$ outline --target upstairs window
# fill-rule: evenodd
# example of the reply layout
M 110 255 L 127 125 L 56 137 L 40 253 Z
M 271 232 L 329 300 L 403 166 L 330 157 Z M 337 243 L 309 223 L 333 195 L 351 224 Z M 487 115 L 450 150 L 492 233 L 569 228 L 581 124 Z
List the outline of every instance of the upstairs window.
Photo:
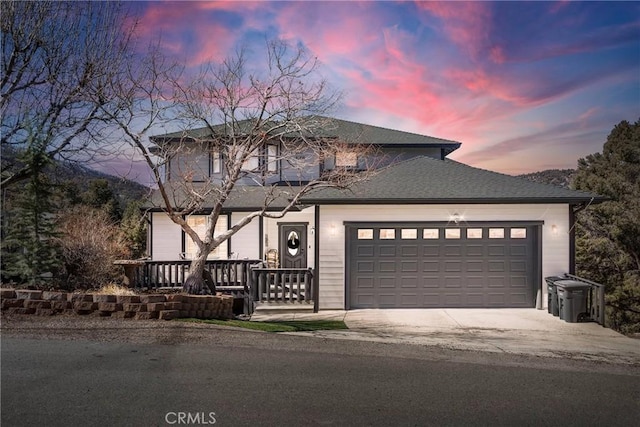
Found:
M 352 151 L 345 150 L 337 151 L 335 157 L 336 161 L 335 162 L 336 167 L 340 167 L 353 168 L 357 167 L 358 157 L 356 152 Z
M 278 147 L 275 145 L 269 144 L 271 145 L 267 145 L 266 159 L 267 167 L 268 172 L 278 172 Z
M 248 157 L 245 160 L 243 164 L 242 169 L 244 171 L 254 171 L 258 170 L 259 166 L 259 156 L 253 154 Z
M 210 158 L 211 161 L 210 166 L 210 170 L 212 174 L 217 174 L 221 173 L 221 162 L 220 153 L 217 151 L 211 151 Z

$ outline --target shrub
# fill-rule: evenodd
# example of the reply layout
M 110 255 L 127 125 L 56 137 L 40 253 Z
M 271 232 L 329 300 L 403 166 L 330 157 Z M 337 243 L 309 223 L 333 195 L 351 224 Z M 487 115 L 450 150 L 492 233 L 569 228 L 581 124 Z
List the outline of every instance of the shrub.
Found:
M 118 227 L 105 211 L 80 205 L 72 208 L 59 216 L 59 234 L 58 243 L 62 250 L 64 269 L 64 279 L 68 287 L 95 288 L 119 280 L 122 275 L 121 267 L 114 265 L 115 259 L 129 258 L 129 252 Z

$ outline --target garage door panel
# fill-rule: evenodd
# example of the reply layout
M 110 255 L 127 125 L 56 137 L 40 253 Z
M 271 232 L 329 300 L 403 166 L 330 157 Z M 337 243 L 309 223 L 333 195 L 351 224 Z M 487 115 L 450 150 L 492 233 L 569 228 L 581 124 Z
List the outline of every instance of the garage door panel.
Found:
M 347 273 L 350 308 L 432 307 L 533 307 L 535 303 L 535 269 L 538 264 L 533 256 L 538 253 L 532 238 L 537 234 L 529 229 L 514 236 L 508 224 L 503 227 L 473 225 L 471 231 L 462 226 L 447 238 L 446 227 L 386 225 L 369 225 L 362 227 L 369 230 L 367 239 L 357 240 L 357 228 L 350 228 L 351 248 L 348 253 Z M 396 239 L 379 239 L 381 229 L 385 230 L 384 235 L 395 235 Z M 409 228 L 413 232 L 402 234 Z
M 505 288 L 506 286 L 507 279 L 503 276 L 488 276 L 487 279 L 487 284 L 489 288 Z
M 515 304 L 525 304 L 527 299 L 527 295 L 524 292 L 519 294 L 515 293 L 511 293 L 510 296 L 510 303 Z
M 397 280 L 395 276 L 389 277 L 385 276 L 381 276 L 378 280 L 379 286 L 381 288 L 395 288 L 396 286 Z
M 401 272 L 406 273 L 416 273 L 418 270 L 418 262 L 416 261 L 401 261 Z
M 397 301 L 398 297 L 397 294 L 393 293 L 381 293 L 379 294 L 378 295 L 378 302 L 381 308 L 387 307 L 390 308 L 397 306 Z
M 506 251 L 504 244 L 503 243 L 501 244 L 492 244 L 488 246 L 488 255 L 491 257 L 502 257 L 505 255 Z
M 415 245 L 403 245 L 401 248 L 401 256 L 406 257 L 417 257 L 418 253 L 418 247 Z
M 369 245 L 363 246 L 365 245 L 360 245 L 358 246 L 357 247 L 357 251 L 358 257 L 362 258 L 369 257 L 373 257 L 374 255 L 374 247 L 373 245 Z
M 483 272 L 485 263 L 482 261 L 473 261 L 469 260 L 464 263 L 466 272 L 471 273 Z
M 378 265 L 379 265 L 379 271 L 382 272 L 396 272 L 398 266 L 397 265 L 395 261 L 380 261 Z
M 416 277 L 405 277 L 407 276 L 400 278 L 400 284 L 402 288 L 417 288 L 418 286 L 418 278 Z
M 422 271 L 431 273 L 440 271 L 440 261 L 423 261 L 422 266 Z
M 525 245 L 521 244 L 511 244 L 509 248 L 509 252 L 510 256 L 526 256 L 527 254 L 527 248 Z
M 402 308 L 416 308 L 420 306 L 419 304 L 419 300 L 417 294 L 402 294 L 400 301 L 400 304 Z
M 365 308 L 366 307 L 373 307 L 374 305 L 374 299 L 373 294 L 359 293 L 355 302 L 355 305 Z
M 461 288 L 462 286 L 462 278 L 460 277 L 448 277 L 444 279 L 444 287 L 447 288 Z
M 480 245 L 472 244 L 470 244 L 466 246 L 465 251 L 465 255 L 468 257 L 482 257 L 484 254 L 484 246 Z
M 462 261 L 446 261 L 445 264 L 445 272 L 449 273 L 450 272 L 461 272 L 463 264 Z
M 370 289 L 374 288 L 375 277 L 367 277 L 359 276 L 356 281 L 356 285 L 357 289 Z
M 439 288 L 441 283 L 441 280 L 439 276 L 433 277 L 435 276 L 424 276 L 423 279 L 422 284 L 423 282 L 423 288 Z
M 500 260 L 496 260 L 494 261 L 489 261 L 488 264 L 488 271 L 491 272 L 506 272 L 506 265 L 505 261 Z
M 502 306 L 506 305 L 507 299 L 506 301 L 505 294 L 503 293 L 490 293 L 488 294 L 487 295 L 487 301 L 488 305 L 493 306 Z
M 526 272 L 526 261 L 524 260 L 513 260 L 509 262 L 509 271 L 512 273 L 521 273 Z
M 528 281 L 526 276 L 511 276 L 510 285 L 511 288 L 527 288 L 530 286 L 529 281 Z
M 457 245 L 445 245 L 444 252 L 444 256 L 449 257 L 460 257 L 462 254 L 462 248 L 460 245 L 456 244 Z
M 374 270 L 374 265 L 375 265 L 373 261 L 358 261 L 356 264 L 356 271 L 359 273 L 372 273 Z
M 422 248 L 422 255 L 425 257 L 439 257 L 440 255 L 440 246 L 438 245 L 432 244 L 434 245 L 423 245 Z
M 482 307 L 484 304 L 484 294 L 482 293 L 467 293 L 466 296 L 466 302 L 465 306 L 474 307 Z
M 461 294 L 459 293 L 449 293 L 444 295 L 444 304 L 451 307 L 461 307 L 463 304 L 463 298 Z
M 484 276 L 468 276 L 466 280 L 466 287 L 469 288 L 483 288 L 484 286 L 485 280 Z
M 381 245 L 379 246 L 380 256 L 383 257 L 395 257 L 396 255 L 396 248 L 395 246 L 387 245 Z

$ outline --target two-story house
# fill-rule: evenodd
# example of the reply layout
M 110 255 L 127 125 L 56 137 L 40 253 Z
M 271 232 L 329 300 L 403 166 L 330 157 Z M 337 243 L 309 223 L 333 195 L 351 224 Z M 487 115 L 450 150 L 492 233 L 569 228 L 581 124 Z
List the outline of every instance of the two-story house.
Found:
M 458 142 L 341 120 L 334 120 L 321 137 L 346 143 L 331 156 L 313 157 L 313 153 L 301 151 L 295 157 L 305 162 L 305 168 L 294 168 L 279 159 L 281 150 L 290 149 L 277 140 L 265 145 L 258 154 L 246 160 L 244 167 L 256 173 L 244 178 L 224 207 L 222 220 L 217 223 L 217 232 L 223 232 L 246 214 L 262 206 L 265 188 L 282 184 L 272 206 L 275 211 L 288 202 L 289 188 L 335 168 L 377 168 L 376 174 L 346 190 L 329 188 L 317 190 L 303 197 L 295 210 L 280 219 L 256 218 L 211 254 L 211 258 L 264 260 L 275 254 L 280 267 L 312 268 L 317 282 L 319 308 L 324 309 L 442 307 L 542 307 L 547 304 L 544 277 L 574 271 L 574 230 L 575 213 L 600 199 L 594 195 L 530 181 L 468 166 L 448 159 L 448 155 L 460 147 Z M 212 150 L 205 129 L 189 131 L 192 145 L 169 158 L 166 166 L 167 176 L 187 176 L 192 182 L 224 180 L 224 147 Z M 149 211 L 149 257 L 161 261 L 192 257 L 195 252 L 194 242 L 157 207 Z M 172 143 L 185 143 L 184 132 L 155 137 L 151 139 L 168 154 Z M 206 204 L 202 211 L 186 218 L 196 229 L 206 223 Z

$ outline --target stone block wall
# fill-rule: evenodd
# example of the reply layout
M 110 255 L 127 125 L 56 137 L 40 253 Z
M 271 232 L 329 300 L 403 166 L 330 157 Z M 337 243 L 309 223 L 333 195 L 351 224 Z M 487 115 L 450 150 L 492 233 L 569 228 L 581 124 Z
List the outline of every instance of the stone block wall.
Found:
M 197 296 L 177 294 L 150 294 L 129 296 L 100 294 L 52 292 L 35 290 L 9 289 L 0 289 L 1 308 L 4 313 L 47 316 L 58 314 L 93 315 L 104 317 L 129 318 L 144 320 L 153 319 L 170 320 L 176 318 L 220 319 L 233 319 L 233 295 Z

